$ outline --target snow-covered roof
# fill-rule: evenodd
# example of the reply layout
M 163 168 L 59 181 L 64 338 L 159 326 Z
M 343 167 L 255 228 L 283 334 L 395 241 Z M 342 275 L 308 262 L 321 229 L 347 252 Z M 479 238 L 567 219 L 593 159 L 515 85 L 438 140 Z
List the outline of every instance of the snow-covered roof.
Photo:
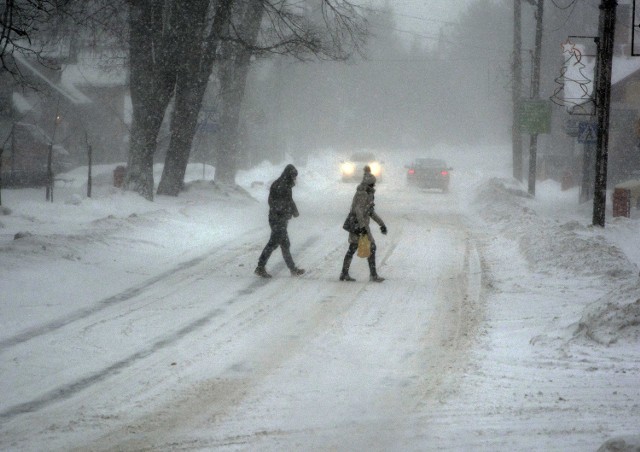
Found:
M 82 93 L 81 91 L 70 85 L 64 85 L 56 83 L 48 77 L 35 65 L 20 53 L 16 52 L 14 56 L 24 68 L 26 68 L 33 74 L 40 79 L 54 90 L 64 97 L 70 102 L 74 104 L 86 104 L 91 103 L 91 99 Z
M 632 75 L 640 70 L 640 57 L 616 57 L 613 59 L 612 70 L 612 75 L 611 84 L 614 85 Z
M 111 70 L 107 70 L 88 63 L 86 61 L 75 64 L 66 65 L 63 70 L 61 78 L 61 83 L 67 87 L 87 86 L 100 87 L 105 87 L 122 86 L 126 84 L 127 80 L 127 72 L 124 68 L 119 68 Z

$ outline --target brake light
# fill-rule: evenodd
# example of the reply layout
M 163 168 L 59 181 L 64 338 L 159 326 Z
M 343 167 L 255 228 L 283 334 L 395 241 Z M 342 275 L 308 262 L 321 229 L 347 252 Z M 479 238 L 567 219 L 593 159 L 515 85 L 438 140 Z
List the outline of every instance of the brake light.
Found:
M 408 174 L 412 175 L 415 174 L 415 170 L 413 169 L 409 169 L 408 172 Z
M 447 176 L 448 175 L 448 171 L 444 170 L 442 170 L 440 174 L 443 176 Z

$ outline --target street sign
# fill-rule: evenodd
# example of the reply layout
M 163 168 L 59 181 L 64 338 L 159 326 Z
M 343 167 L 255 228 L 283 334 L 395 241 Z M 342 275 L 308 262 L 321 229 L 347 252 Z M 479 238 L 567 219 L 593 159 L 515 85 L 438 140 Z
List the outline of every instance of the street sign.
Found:
M 551 105 L 549 101 L 545 100 L 521 100 L 520 115 L 520 131 L 523 133 L 532 134 L 549 133 L 550 131 L 551 117 Z
M 593 144 L 597 143 L 598 132 L 598 128 L 597 123 L 584 121 L 579 123 L 578 129 L 578 133 L 577 138 L 579 143 L 589 144 Z

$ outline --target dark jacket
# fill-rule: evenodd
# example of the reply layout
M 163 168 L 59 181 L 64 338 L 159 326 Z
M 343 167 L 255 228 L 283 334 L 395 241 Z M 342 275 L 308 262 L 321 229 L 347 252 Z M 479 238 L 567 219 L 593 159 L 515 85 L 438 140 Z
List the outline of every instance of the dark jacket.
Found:
M 269 216 L 269 221 L 286 221 L 299 215 L 298 210 L 292 196 L 292 190 L 298 173 L 296 168 L 292 164 L 288 164 L 283 171 L 280 177 L 273 182 L 270 188 L 268 201 L 270 209 Z

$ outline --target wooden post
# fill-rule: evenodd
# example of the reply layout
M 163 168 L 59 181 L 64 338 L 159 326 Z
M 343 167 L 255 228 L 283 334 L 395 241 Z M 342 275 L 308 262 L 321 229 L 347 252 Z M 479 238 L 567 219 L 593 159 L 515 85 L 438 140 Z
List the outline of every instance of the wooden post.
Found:
M 532 85 L 531 87 L 533 99 L 539 99 L 540 93 L 540 81 L 541 61 L 543 22 L 544 4 L 544 0 L 538 0 L 536 12 L 536 26 L 535 45 L 533 62 Z M 530 150 L 528 182 L 528 193 L 534 196 L 535 194 L 537 156 L 538 134 L 535 133 L 530 136 Z
M 0 207 L 2 204 L 1 192 L 2 190 L 2 155 L 4 150 L 1 146 L 0 148 Z
M 523 175 L 523 162 L 522 133 L 520 129 L 520 107 L 522 92 L 522 64 L 521 49 L 522 45 L 521 30 L 521 0 L 514 0 L 514 22 L 512 75 L 513 79 L 512 88 L 512 106 L 513 110 L 512 137 L 512 154 L 513 176 L 517 181 L 522 181 Z
M 87 191 L 87 197 L 91 199 L 92 193 L 92 148 L 90 144 L 88 147 L 88 170 Z

